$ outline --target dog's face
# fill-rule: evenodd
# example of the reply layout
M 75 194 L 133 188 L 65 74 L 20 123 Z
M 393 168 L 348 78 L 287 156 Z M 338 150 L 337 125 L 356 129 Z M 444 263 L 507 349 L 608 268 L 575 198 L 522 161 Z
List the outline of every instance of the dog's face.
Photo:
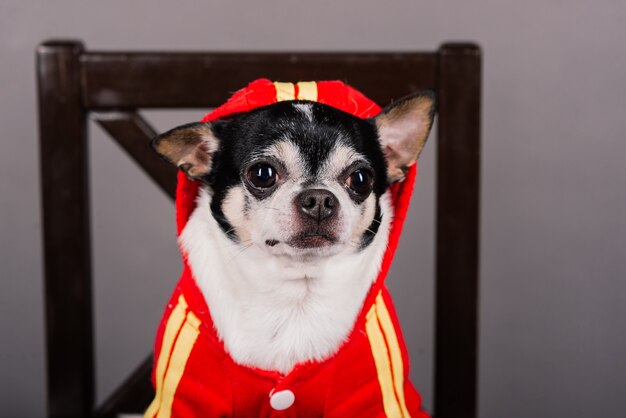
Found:
M 433 95 L 429 92 L 422 92 L 397 102 L 373 119 L 362 119 L 321 103 L 302 101 L 287 101 L 274 104 L 212 123 L 196 123 L 178 127 L 155 138 L 153 145 L 157 152 L 183 170 L 190 178 L 202 181 L 212 195 L 211 212 L 225 235 L 242 246 L 255 245 L 272 255 L 303 259 L 325 257 L 346 251 L 357 252 L 368 246 L 376 234 L 381 220 L 380 198 L 391 182 L 402 179 L 407 167 L 415 162 L 429 133 L 434 112 Z

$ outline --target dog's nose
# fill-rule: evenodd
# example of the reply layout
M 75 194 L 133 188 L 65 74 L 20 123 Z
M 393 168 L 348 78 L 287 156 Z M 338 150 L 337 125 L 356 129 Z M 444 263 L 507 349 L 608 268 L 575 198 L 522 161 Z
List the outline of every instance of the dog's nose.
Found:
M 335 195 L 330 191 L 322 189 L 308 189 L 301 192 L 296 199 L 299 210 L 308 217 L 321 221 L 332 216 L 338 211 L 339 203 Z

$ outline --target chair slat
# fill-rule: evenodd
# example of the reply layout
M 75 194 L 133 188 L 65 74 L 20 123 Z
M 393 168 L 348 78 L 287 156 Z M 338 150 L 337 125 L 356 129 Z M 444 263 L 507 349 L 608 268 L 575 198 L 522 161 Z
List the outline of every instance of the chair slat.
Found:
M 346 81 L 380 104 L 385 104 L 421 88 L 432 88 L 435 84 L 435 76 L 437 65 L 436 54 L 430 53 L 131 53 L 89 52 L 81 56 L 84 105 L 90 109 L 167 108 L 198 108 L 215 107 L 226 101 L 231 94 L 256 78 L 264 77 L 277 81 L 292 81 L 337 79 Z
M 160 159 L 150 147 L 149 142 L 157 133 L 144 118 L 135 112 L 114 112 L 110 113 L 93 113 L 93 119 L 108 132 L 115 141 L 130 155 L 170 198 L 174 199 L 176 188 L 176 168 Z
M 150 377 L 153 363 L 153 356 L 149 355 L 109 397 L 101 406 L 97 408 L 94 414 L 94 418 L 116 418 L 119 413 L 129 414 L 142 414 L 154 397 L 154 390 L 152 386 Z

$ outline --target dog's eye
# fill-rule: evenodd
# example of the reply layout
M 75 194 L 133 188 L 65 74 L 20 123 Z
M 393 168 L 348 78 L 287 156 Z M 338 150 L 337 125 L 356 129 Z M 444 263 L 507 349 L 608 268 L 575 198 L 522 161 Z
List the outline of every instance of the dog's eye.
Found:
M 360 169 L 353 172 L 346 180 L 346 184 L 351 190 L 357 194 L 361 195 L 365 195 L 370 193 L 372 188 L 372 178 L 371 174 L 367 170 Z
M 269 188 L 273 186 L 276 182 L 276 177 L 277 177 L 275 168 L 270 165 L 266 163 L 258 163 L 249 168 L 247 177 L 249 182 L 256 188 Z

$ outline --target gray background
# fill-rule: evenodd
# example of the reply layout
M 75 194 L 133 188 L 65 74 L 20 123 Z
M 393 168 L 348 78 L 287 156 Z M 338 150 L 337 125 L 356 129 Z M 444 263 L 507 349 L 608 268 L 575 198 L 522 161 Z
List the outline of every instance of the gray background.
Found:
M 484 80 L 480 350 L 480 416 L 486 418 L 546 417 L 624 417 L 626 388 L 625 273 L 626 238 L 625 143 L 626 119 L 626 5 L 623 1 L 543 0 L 510 1 L 480 0 L 423 2 L 354 0 L 297 2 L 293 0 L 174 2 L 108 0 L 97 2 L 3 0 L 0 4 L 0 314 L 0 417 L 39 417 L 45 412 L 39 182 L 38 178 L 34 54 L 36 43 L 51 37 L 81 37 L 91 49 L 284 50 L 434 50 L 443 40 L 475 40 L 484 47 Z M 179 271 L 172 204 L 99 129 L 91 124 L 98 381 L 99 400 L 149 351 L 160 313 Z M 423 158 L 413 207 L 390 280 L 412 354 L 412 378 L 430 409 L 432 403 L 433 143 L 429 144 Z M 203 112 L 145 112 L 159 130 L 199 118 Z

